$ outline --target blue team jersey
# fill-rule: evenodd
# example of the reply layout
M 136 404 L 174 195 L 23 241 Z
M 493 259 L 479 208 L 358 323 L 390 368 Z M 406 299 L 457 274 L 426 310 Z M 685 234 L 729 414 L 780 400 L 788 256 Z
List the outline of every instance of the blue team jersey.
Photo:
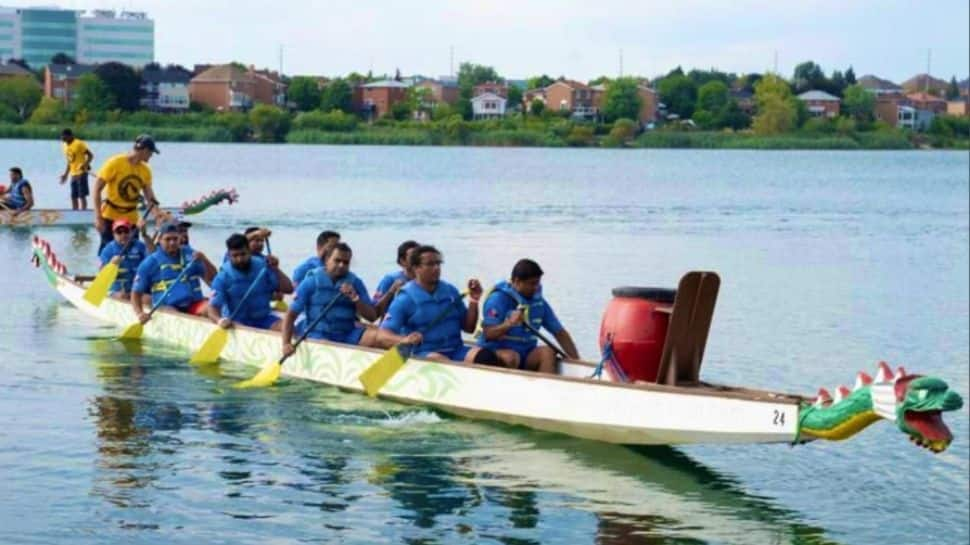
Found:
M 515 290 L 509 282 L 503 281 L 496 285 L 486 300 L 482 310 L 482 327 L 489 327 L 499 325 L 521 305 L 527 306 L 530 325 L 537 330 L 544 328 L 556 335 L 564 329 L 549 303 L 542 298 L 541 290 L 530 298 L 525 298 Z M 509 330 L 502 338 L 486 342 L 484 332 L 478 337 L 477 344 L 491 349 L 510 349 L 525 353 L 537 345 L 537 338 L 522 325 L 517 325 Z
M 271 312 L 270 303 L 273 293 L 279 290 L 279 278 L 275 271 L 269 269 L 265 261 L 260 259 L 252 259 L 249 269 L 245 271 L 236 268 L 230 263 L 224 263 L 212 283 L 213 295 L 209 305 L 219 308 L 222 317 L 229 317 L 235 313 L 234 319 L 246 325 L 260 324 Z M 252 285 L 252 291 L 246 295 Z M 241 301 L 245 295 L 247 300 Z
M 294 287 L 297 287 L 307 274 L 318 267 L 322 266 L 323 264 L 319 256 L 311 256 L 301 263 L 295 268 L 291 279 Z
M 416 331 L 422 333 L 423 341 L 414 351 L 419 355 L 434 352 L 451 352 L 463 347 L 461 332 L 467 309 L 457 288 L 446 282 L 440 281 L 431 294 L 414 282 L 410 281 L 399 292 L 390 305 L 381 327 L 400 335 L 406 335 Z
M 110 288 L 110 293 L 127 293 L 131 291 L 133 281 L 136 271 L 148 253 L 146 245 L 141 240 L 134 240 L 125 252 L 124 247 L 114 240 L 106 245 L 99 256 L 102 268 L 115 257 L 123 254 L 122 260 L 118 265 L 119 269 L 118 276 Z
M 183 308 L 203 299 L 199 278 L 205 275 L 204 265 L 198 261 L 192 262 L 192 252 L 186 248 L 181 248 L 177 257 L 170 256 L 159 247 L 155 252 L 146 257 L 139 266 L 133 282 L 132 292 L 141 293 L 151 293 L 153 306 L 162 300 L 161 304 Z M 186 273 L 162 301 L 163 294 L 173 283 L 182 271 L 183 267 L 188 267 Z
M 381 299 L 388 292 L 395 281 L 401 280 L 406 284 L 409 280 L 403 271 L 399 270 L 388 274 L 387 274 L 380 280 L 372 299 L 374 305 L 378 304 Z
M 308 336 L 312 338 L 324 338 L 332 340 L 342 340 L 357 327 L 356 318 L 356 305 L 346 297 L 340 296 L 340 286 L 345 283 L 350 283 L 359 296 L 366 298 L 368 292 L 363 282 L 351 272 L 340 278 L 332 279 L 327 273 L 325 267 L 319 266 L 307 274 L 297 289 L 295 297 L 289 309 L 297 314 L 306 313 L 305 320 L 306 327 L 313 325 Z M 317 323 L 313 324 L 329 304 L 335 300 L 334 304 Z

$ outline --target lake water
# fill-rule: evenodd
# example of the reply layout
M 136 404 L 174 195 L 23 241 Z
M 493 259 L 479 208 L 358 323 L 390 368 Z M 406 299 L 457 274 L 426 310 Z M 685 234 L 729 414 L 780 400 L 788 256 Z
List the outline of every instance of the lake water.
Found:
M 132 354 L 111 339 L 115 333 L 64 304 L 29 264 L 31 230 L 0 228 L 3 311 L 0 315 L 0 542 L 7 543 L 721 543 L 968 543 L 970 433 L 967 408 L 946 416 L 956 438 L 948 452 L 935 456 L 912 446 L 895 427 L 882 421 L 845 443 L 632 449 L 454 418 L 292 380 L 261 391 L 233 391 L 217 372 L 203 374 L 186 364 L 187 355 L 153 343 Z M 457 283 L 473 275 L 488 283 L 505 277 L 516 259 L 530 255 L 543 266 L 545 292 L 587 358 L 596 359 L 598 322 L 614 285 L 675 286 L 681 273 L 694 269 L 719 271 L 723 283 L 701 375 L 708 381 L 807 393 L 848 383 L 883 359 L 914 372 L 940 376 L 967 399 L 970 364 L 970 156 L 964 152 L 812 152 L 494 149 L 163 144 L 153 163 L 157 195 L 169 205 L 215 188 L 234 185 L 243 200 L 207 211 L 192 232 L 192 246 L 217 256 L 228 233 L 256 223 L 273 228 L 272 247 L 288 271 L 312 252 L 317 231 L 336 228 L 355 249 L 353 268 L 373 288 L 380 275 L 393 269 L 395 245 L 408 237 L 437 245 L 445 255 L 444 277 Z M 69 201 L 56 176 L 64 169 L 58 142 L 6 141 L 0 141 L 4 163 L 24 167 L 41 207 L 62 207 Z M 91 228 L 46 228 L 35 231 L 49 240 L 72 272 L 93 271 L 97 239 Z M 92 143 L 98 162 L 128 146 L 120 143 Z

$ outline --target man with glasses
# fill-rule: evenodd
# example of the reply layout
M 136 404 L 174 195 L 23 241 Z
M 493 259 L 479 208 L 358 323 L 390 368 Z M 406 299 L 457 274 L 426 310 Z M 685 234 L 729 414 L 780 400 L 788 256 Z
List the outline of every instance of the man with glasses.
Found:
M 418 356 L 438 361 L 459 361 L 493 365 L 499 363 L 495 354 L 490 348 L 465 346 L 461 336 L 462 331 L 473 333 L 478 319 L 478 304 L 483 290 L 477 278 L 468 280 L 469 304 L 466 306 L 457 288 L 441 279 L 442 254 L 433 246 L 423 245 L 414 249 L 410 257 L 410 264 L 414 273 L 414 279 L 401 288 L 389 307 L 381 327 L 392 342 L 413 342 L 417 338 L 421 339 L 413 351 Z

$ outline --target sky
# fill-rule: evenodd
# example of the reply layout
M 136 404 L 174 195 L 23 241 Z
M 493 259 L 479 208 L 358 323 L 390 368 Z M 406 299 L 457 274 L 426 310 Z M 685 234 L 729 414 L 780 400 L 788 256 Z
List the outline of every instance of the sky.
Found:
M 278 70 L 281 47 L 283 73 L 331 76 L 359 72 L 449 75 L 454 48 L 454 70 L 465 61 L 493 66 L 505 78 L 524 78 L 542 73 L 582 80 L 621 73 L 625 75 L 658 76 L 677 66 L 742 73 L 774 70 L 790 78 L 796 64 L 813 59 L 828 73 L 852 66 L 857 76 L 872 74 L 898 82 L 925 71 L 930 56 L 930 73 L 938 77 L 965 79 L 970 71 L 970 3 L 966 0 L 929 0 L 925 2 L 898 0 L 624 0 L 411 1 L 213 0 L 0 0 L 3 6 L 57 5 L 69 9 L 120 9 L 144 11 L 156 21 L 156 60 L 187 65 L 235 61 Z

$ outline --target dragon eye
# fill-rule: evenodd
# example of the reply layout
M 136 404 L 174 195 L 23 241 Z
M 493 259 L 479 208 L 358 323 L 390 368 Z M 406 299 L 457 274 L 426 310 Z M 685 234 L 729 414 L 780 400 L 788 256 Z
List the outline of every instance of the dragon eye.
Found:
M 918 397 L 920 401 L 921 401 L 925 400 L 928 394 L 928 390 L 920 390 L 918 394 Z

